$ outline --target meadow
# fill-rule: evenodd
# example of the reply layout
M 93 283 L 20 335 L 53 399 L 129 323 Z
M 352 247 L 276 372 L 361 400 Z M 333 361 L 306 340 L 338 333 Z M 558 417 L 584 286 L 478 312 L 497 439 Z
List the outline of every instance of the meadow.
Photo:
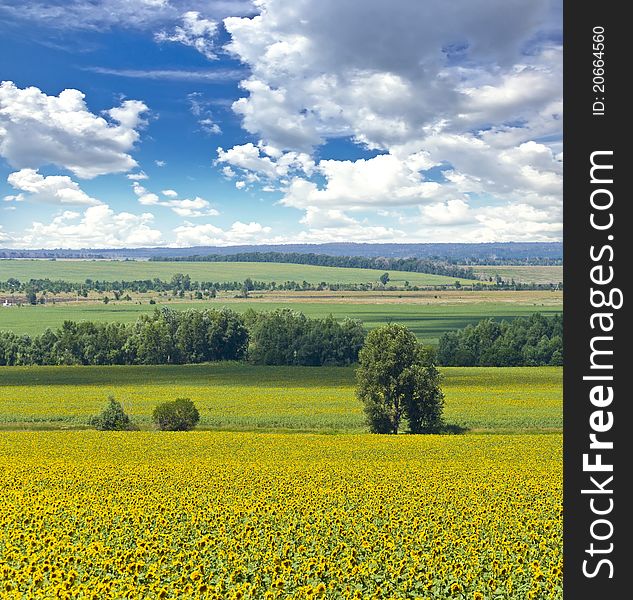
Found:
M 1 371 L 0 429 L 34 429 L 85 428 L 89 417 L 100 412 L 109 394 L 113 394 L 142 428 L 150 428 L 150 416 L 155 404 L 181 397 L 191 398 L 201 412 L 200 429 L 253 430 L 332 433 L 366 431 L 361 405 L 354 395 L 354 367 L 269 367 L 227 362 L 192 365 L 82 367 L 3 367 Z M 556 367 L 484 368 L 448 367 L 442 369 L 445 400 L 445 418 L 448 424 L 477 432 L 561 431 L 562 425 L 562 368 Z
M 347 317 L 360 320 L 370 329 L 389 322 L 398 322 L 406 325 L 424 342 L 434 345 L 444 332 L 464 327 L 470 323 L 474 324 L 483 318 L 510 319 L 539 312 L 545 315 L 562 313 L 562 295 L 557 292 L 443 292 L 434 296 L 374 296 L 364 299 L 359 295 L 320 298 L 316 295 L 289 295 L 268 300 L 267 296 L 246 300 L 220 298 L 209 301 L 168 301 L 164 298 L 157 299 L 157 304 L 125 302 L 111 302 L 107 304 L 93 302 L 75 303 L 60 303 L 43 305 L 0 308 L 0 330 L 10 330 L 31 335 L 41 333 L 47 328 L 58 328 L 65 320 L 86 321 L 112 321 L 133 322 L 143 313 L 151 313 L 158 307 L 167 306 L 178 310 L 228 307 L 239 312 L 252 308 L 259 311 L 288 307 L 301 311 L 311 317 L 324 317 L 332 313 L 338 320 Z
M 563 266 L 533 265 L 502 265 L 480 266 L 478 265 L 473 267 L 475 274 L 487 277 L 494 277 L 498 275 L 504 280 L 509 282 L 514 279 L 514 282 L 542 284 L 557 284 L 563 282 Z
M 0 503 L 0 584 L 3 598 L 196 598 L 252 600 L 338 598 L 517 600 L 562 598 L 562 435 L 435 436 L 327 436 L 207 432 L 179 433 L 43 432 L 9 432 L 0 436 Z
M 101 281 L 142 280 L 158 278 L 168 282 L 175 273 L 189 274 L 193 281 L 228 282 L 243 281 L 247 278 L 266 283 L 292 281 L 314 283 L 376 283 L 384 272 L 380 270 L 276 263 L 246 262 L 182 262 L 79 260 L 5 259 L 0 261 L 0 280 L 6 280 L 12 277 L 22 281 L 44 278 L 82 283 L 88 278 Z M 456 278 L 422 273 L 393 271 L 389 273 L 392 285 L 401 286 L 408 280 L 412 286 L 431 286 L 454 285 Z

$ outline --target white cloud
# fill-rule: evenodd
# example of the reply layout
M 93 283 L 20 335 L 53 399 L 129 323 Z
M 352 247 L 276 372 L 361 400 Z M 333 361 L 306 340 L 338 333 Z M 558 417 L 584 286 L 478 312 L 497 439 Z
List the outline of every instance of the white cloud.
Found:
M 97 247 L 108 248 L 152 246 L 163 243 L 161 231 L 152 228 L 153 215 L 149 213 L 137 215 L 126 212 L 115 213 L 109 206 L 102 204 L 87 208 L 84 213 L 66 211 L 52 219 L 51 223 L 34 222 L 20 237 L 15 237 L 12 243 L 15 247 L 30 248 L 80 248 Z
M 196 10 L 209 19 L 221 19 L 228 15 L 246 15 L 254 13 L 251 0 L 222 0 L 211 2 L 207 0 L 100 0 L 96 2 L 92 0 L 24 0 L 17 3 L 13 0 L 0 0 L 0 15 L 16 20 L 61 29 L 71 29 L 101 30 L 105 28 L 118 27 L 130 29 L 151 30 L 168 25 L 181 18 L 183 11 Z
M 217 135 L 223 133 L 220 127 L 215 121 L 212 113 L 210 109 L 210 101 L 204 98 L 200 92 L 194 92 L 187 95 L 190 106 L 191 113 L 196 117 L 202 131 L 209 134 Z
M 326 180 L 324 187 L 320 188 L 314 182 L 296 177 L 290 182 L 281 201 L 283 205 L 301 208 L 312 206 L 329 207 L 335 209 L 355 209 L 368 206 L 383 208 L 387 206 L 417 204 L 435 198 L 441 190 L 440 184 L 430 181 L 425 181 L 419 170 L 433 166 L 425 155 L 419 153 L 402 160 L 390 154 L 379 155 L 373 158 L 353 161 L 323 160 L 318 163 L 318 170 Z
M 224 23 L 232 38 L 226 48 L 251 68 L 252 75 L 241 84 L 248 95 L 234 103 L 234 111 L 242 117 L 244 128 L 282 148 L 305 150 L 332 136 L 351 136 L 374 147 L 386 149 L 395 144 L 422 137 L 424 127 L 445 120 L 452 121 L 465 114 L 474 123 L 476 113 L 504 119 L 506 112 L 515 119 L 526 105 L 533 107 L 561 95 L 560 80 L 552 79 L 558 74 L 552 66 L 554 59 L 540 60 L 538 50 L 530 58 L 521 51 L 550 22 L 550 3 L 546 0 L 515 0 L 503 3 L 492 0 L 424 3 L 399 0 L 387 3 L 381 0 L 350 0 L 343 5 L 336 0 L 296 0 L 290 12 L 284 0 L 259 0 L 260 15 L 253 18 L 228 17 Z
M 138 202 L 143 205 L 160 206 L 170 208 L 173 212 L 182 217 L 191 217 L 216 216 L 220 214 L 216 209 L 211 207 L 210 203 L 206 200 L 200 197 L 196 197 L 193 199 L 177 199 L 178 193 L 174 190 L 170 189 L 162 190 L 161 194 L 166 197 L 171 198 L 170 200 L 161 200 L 157 194 L 150 192 L 135 180 L 132 185 L 133 190 L 138 199 Z
M 199 224 L 187 223 L 174 229 L 174 233 L 176 237 L 176 245 L 184 247 L 202 245 L 212 245 L 223 246 L 241 244 L 266 243 L 272 230 L 268 227 L 255 222 L 245 223 L 236 220 L 227 231 L 210 224 Z
M 143 205 L 155 205 L 160 204 L 160 198 L 155 194 L 150 192 L 144 187 L 136 181 L 133 181 L 132 187 L 135 194 L 138 198 L 139 203 Z
M 140 172 L 134 173 L 129 173 L 125 176 L 130 180 L 135 181 L 145 180 L 150 178 L 149 177 L 145 172 L 141 170 Z
M 468 203 L 461 199 L 449 200 L 446 203 L 440 202 L 421 207 L 421 212 L 424 222 L 428 224 L 447 225 L 458 225 L 473 222 L 474 217 Z
M 560 229 L 560 207 L 562 199 L 561 127 L 562 105 L 562 46 L 556 40 L 560 33 L 560 5 L 548 0 L 426 2 L 367 0 L 323 1 L 297 0 L 289 11 L 285 0 L 258 0 L 259 15 L 253 18 L 226 18 L 224 24 L 232 38 L 225 48 L 250 68 L 250 76 L 240 84 L 246 94 L 232 105 L 244 128 L 262 141 L 218 151 L 218 161 L 271 181 L 284 179 L 282 204 L 304 210 L 303 224 L 322 218 L 327 211 L 389 210 L 395 206 L 418 206 L 421 219 L 458 239 L 460 235 L 490 237 L 492 221 L 479 209 L 470 209 L 469 196 L 476 195 L 480 207 L 501 205 L 522 215 L 549 239 Z M 279 172 L 280 157 L 295 151 L 312 157 L 317 146 L 340 137 L 382 153 L 372 159 L 319 161 L 309 173 L 291 169 Z M 525 206 L 545 211 L 547 220 L 534 220 Z M 508 219 L 508 230 L 522 236 L 533 227 L 520 231 Z M 441 167 L 443 174 L 426 172 L 433 167 Z
M 86 67 L 84 70 L 104 75 L 109 75 L 128 78 L 173 81 L 198 81 L 206 83 L 222 83 L 239 79 L 244 76 L 244 71 L 239 69 L 198 69 L 194 70 L 176 69 L 116 69 L 94 66 L 96 67 Z
M 214 43 L 213 39 L 216 35 L 218 27 L 218 23 L 213 20 L 203 18 L 198 11 L 187 11 L 181 17 L 181 25 L 175 27 L 172 32 L 162 31 L 155 35 L 155 39 L 159 42 L 176 42 L 194 48 L 208 59 L 213 59 L 217 58 L 214 48 Z
M 142 125 L 141 114 L 148 110 L 141 101 L 127 100 L 106 112 L 110 121 L 89 111 L 84 100 L 84 94 L 78 90 L 66 89 L 57 96 L 49 96 L 36 87 L 21 89 L 11 82 L 5 81 L 0 86 L 0 155 L 16 168 L 35 168 L 51 164 L 70 170 L 79 177 L 89 178 L 108 173 L 126 172 L 138 165 L 129 153 L 139 138 L 138 128 Z
M 7 180 L 10 185 L 21 192 L 15 196 L 5 197 L 15 201 L 22 201 L 26 198 L 39 202 L 61 205 L 97 205 L 101 204 L 100 200 L 91 197 L 82 190 L 77 183 L 67 176 L 43 176 L 34 169 L 23 169 L 8 175 Z
M 166 166 L 167 162 L 163 160 L 155 160 L 154 162 L 157 167 L 161 168 L 165 166 Z
M 290 240 L 295 242 L 310 243 L 347 242 L 351 240 L 362 242 L 374 243 L 379 242 L 401 242 L 408 237 L 405 232 L 391 227 L 377 226 L 357 223 L 353 225 L 317 228 L 314 228 L 301 232 Z
M 166 202 L 160 202 L 161 205 L 170 207 L 177 215 L 184 217 L 192 217 L 215 216 L 219 215 L 218 211 L 210 206 L 209 202 L 199 197 L 195 197 L 194 199 L 173 200 Z
M 222 147 L 218 147 L 217 152 L 218 157 L 215 162 L 216 165 L 225 163 L 226 165 L 223 169 L 224 176 L 231 177 L 235 175 L 233 168 L 237 168 L 252 176 L 257 176 L 252 180 L 256 180 L 260 176 L 273 180 L 287 176 L 291 173 L 302 173 L 309 176 L 314 172 L 315 164 L 313 159 L 306 153 L 292 151 L 284 153 L 277 151 L 274 147 L 261 144 L 257 146 L 250 142 L 242 145 L 237 145 L 225 151 Z

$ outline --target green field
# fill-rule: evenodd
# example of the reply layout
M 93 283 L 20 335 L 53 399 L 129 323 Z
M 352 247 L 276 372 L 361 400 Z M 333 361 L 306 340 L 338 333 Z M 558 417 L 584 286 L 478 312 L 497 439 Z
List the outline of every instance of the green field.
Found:
M 365 430 L 361 406 L 354 396 L 354 369 L 341 367 L 260 367 L 239 363 L 214 363 L 197 365 L 152 366 L 70 367 L 3 367 L 1 371 L 0 420 L 3 428 L 65 428 L 85 425 L 89 416 L 99 412 L 109 394 L 113 394 L 142 426 L 149 426 L 151 411 L 156 404 L 179 397 L 190 397 L 200 409 L 202 428 L 237 430 L 277 430 L 335 432 L 357 432 Z M 449 424 L 487 432 L 552 429 L 559 430 L 562 426 L 562 369 L 555 367 L 525 368 L 444 368 L 445 416 Z
M 0 308 L 0 330 L 10 330 L 31 335 L 41 333 L 47 328 L 58 328 L 65 320 L 84 321 L 111 321 L 134 322 L 141 314 L 153 312 L 157 307 L 166 306 L 181 310 L 192 308 L 220 308 L 224 305 L 241 313 L 249 308 L 262 311 L 285 307 L 290 307 L 303 312 L 310 317 L 322 317 L 332 314 L 339 319 L 348 317 L 361 320 L 369 329 L 390 322 L 403 323 L 426 343 L 435 344 L 440 336 L 446 331 L 460 328 L 488 317 L 499 319 L 526 316 L 538 312 L 549 315 L 562 313 L 562 305 L 557 302 L 551 305 L 540 302 L 495 302 L 440 304 L 388 303 L 320 302 L 303 302 L 229 301 L 217 300 L 216 301 L 168 302 L 154 305 L 126 303 L 111 303 L 107 305 L 92 303 L 63 303 L 44 305 Z
M 87 278 L 104 281 L 141 280 L 158 278 L 169 281 L 175 273 L 189 274 L 193 281 L 224 282 L 243 281 L 247 278 L 266 283 L 292 281 L 314 283 L 375 283 L 384 272 L 380 270 L 316 266 L 279 263 L 239 262 L 169 262 L 135 261 L 69 260 L 1 259 L 0 264 L 0 281 L 13 277 L 21 281 L 44 278 L 83 283 Z M 456 278 L 422 273 L 391 271 L 390 276 L 392 285 L 401 286 L 408 280 L 412 286 L 454 285 Z
M 503 265 L 499 266 L 477 266 L 473 267 L 475 274 L 479 276 L 494 277 L 498 275 L 503 279 L 509 283 L 513 278 L 515 282 L 525 283 L 546 284 L 557 284 L 563 282 L 563 266 L 543 266 L 539 265 L 521 266 L 512 266 Z

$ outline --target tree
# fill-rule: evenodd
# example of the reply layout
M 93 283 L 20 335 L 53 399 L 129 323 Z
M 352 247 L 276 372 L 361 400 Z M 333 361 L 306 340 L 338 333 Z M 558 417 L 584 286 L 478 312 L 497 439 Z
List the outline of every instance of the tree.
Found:
M 153 421 L 160 430 L 167 431 L 190 431 L 199 421 L 200 417 L 199 412 L 192 401 L 187 398 L 179 398 L 171 402 L 167 402 L 159 405 L 154 409 L 152 417 Z
M 129 416 L 125 413 L 121 403 L 115 400 L 114 396 L 110 395 L 106 406 L 100 415 L 91 418 L 89 424 L 99 430 L 129 430 L 134 428 L 130 420 Z
M 359 366 L 356 371 L 357 383 L 356 396 L 363 402 L 366 418 L 371 431 L 375 433 L 398 433 L 403 419 L 407 419 L 410 433 L 429 433 L 438 431 L 441 427 L 444 396 L 440 387 L 440 375 L 435 365 L 435 357 L 433 352 L 419 344 L 414 334 L 403 325 L 392 323 L 373 330 L 368 334 L 364 345 L 359 354 Z
M 386 285 L 390 279 L 389 274 L 386 272 L 382 274 L 379 279 L 380 281 L 383 285 Z

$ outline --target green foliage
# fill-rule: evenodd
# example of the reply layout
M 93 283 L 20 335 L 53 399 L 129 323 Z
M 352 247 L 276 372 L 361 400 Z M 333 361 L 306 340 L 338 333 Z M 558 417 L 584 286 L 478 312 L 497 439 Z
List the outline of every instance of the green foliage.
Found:
M 125 412 L 121 403 L 115 400 L 114 396 L 110 395 L 106 406 L 98 416 L 93 417 L 89 420 L 89 424 L 99 430 L 113 430 L 118 431 L 134 429 L 129 417 Z
M 379 281 L 384 285 L 385 285 L 389 282 L 390 278 L 388 273 L 386 272 L 380 276 Z
M 459 331 L 445 333 L 440 339 L 438 350 L 438 359 L 440 364 L 448 366 L 556 366 L 563 365 L 563 329 L 562 316 L 557 315 L 549 318 L 539 314 L 534 314 L 529 317 L 509 321 L 496 322 L 487 318 L 474 325 L 470 325 Z
M 238 360 L 244 357 L 248 341 L 248 334 L 241 316 L 228 309 L 174 311 L 164 308 L 148 315 L 144 314 L 133 324 L 64 321 L 61 327 L 55 330 L 47 330 L 42 334 L 33 338 L 0 331 L 0 365 L 68 365 L 72 364 L 91 365 L 135 364 L 178 364 L 222 360 Z
M 200 419 L 199 412 L 190 398 L 179 398 L 174 401 L 163 403 L 155 407 L 152 416 L 153 423 L 161 430 L 166 431 L 188 431 L 194 428 Z
M 331 315 L 323 319 L 309 319 L 302 313 L 288 309 L 279 309 L 274 311 L 262 313 L 249 312 L 247 318 L 251 334 L 248 355 L 249 359 L 256 364 L 275 365 L 300 365 L 309 366 L 332 365 L 348 365 L 356 361 L 365 336 L 365 332 L 361 322 L 347 319 L 340 323 Z
M 356 396 L 363 402 L 366 419 L 371 431 L 375 433 L 398 433 L 403 419 L 407 419 L 410 433 L 426 433 L 438 431 L 441 427 L 444 396 L 440 387 L 440 374 L 434 364 L 434 353 L 421 347 L 414 334 L 402 325 L 393 323 L 376 329 L 369 333 L 364 345 L 359 354 L 359 366 L 356 372 L 357 382 Z

